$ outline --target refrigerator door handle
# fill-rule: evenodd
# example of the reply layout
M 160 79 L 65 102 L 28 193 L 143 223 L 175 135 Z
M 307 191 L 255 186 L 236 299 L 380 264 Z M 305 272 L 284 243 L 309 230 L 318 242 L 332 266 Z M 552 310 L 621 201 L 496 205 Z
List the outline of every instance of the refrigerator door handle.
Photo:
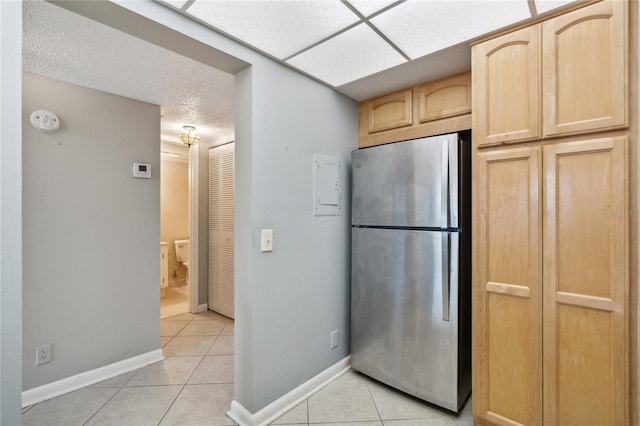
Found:
M 448 144 L 448 180 L 449 184 L 448 197 L 448 206 L 449 210 L 448 225 L 452 228 L 458 228 L 458 177 L 459 145 L 458 138 L 454 137 Z
M 442 233 L 442 316 L 443 321 L 449 321 L 450 313 L 450 273 L 449 275 L 450 267 L 450 233 Z
M 442 141 L 442 154 L 441 177 L 441 228 L 445 229 L 448 228 L 449 223 L 448 218 L 449 196 L 449 144 L 446 139 Z

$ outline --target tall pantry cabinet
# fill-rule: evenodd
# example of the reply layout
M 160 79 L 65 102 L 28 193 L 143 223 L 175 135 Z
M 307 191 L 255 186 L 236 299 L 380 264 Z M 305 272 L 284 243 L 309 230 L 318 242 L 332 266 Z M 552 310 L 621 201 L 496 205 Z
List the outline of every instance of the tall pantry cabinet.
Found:
M 474 212 L 473 353 L 473 413 L 478 423 L 502 425 L 543 425 L 630 424 L 629 251 L 629 221 L 635 218 L 629 214 L 629 145 L 633 142 L 629 130 L 629 2 L 612 0 L 599 2 L 483 42 L 473 46 Z

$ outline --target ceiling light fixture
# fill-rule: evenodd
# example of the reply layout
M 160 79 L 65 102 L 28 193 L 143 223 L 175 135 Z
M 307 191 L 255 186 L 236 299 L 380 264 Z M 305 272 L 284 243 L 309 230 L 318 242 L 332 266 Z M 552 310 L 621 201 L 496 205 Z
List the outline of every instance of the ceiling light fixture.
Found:
M 196 128 L 193 126 L 186 125 L 182 128 L 189 133 L 185 133 L 181 134 L 179 136 L 180 141 L 189 146 L 199 143 L 200 137 L 195 135 L 191 133 L 194 132 Z

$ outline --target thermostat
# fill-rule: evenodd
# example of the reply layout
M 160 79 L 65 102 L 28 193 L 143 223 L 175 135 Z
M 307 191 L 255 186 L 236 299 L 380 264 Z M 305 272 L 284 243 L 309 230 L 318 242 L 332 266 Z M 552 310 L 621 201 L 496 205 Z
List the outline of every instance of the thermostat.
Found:
M 141 178 L 150 179 L 151 177 L 151 168 L 150 164 L 140 163 L 134 162 L 133 165 L 133 177 L 136 178 Z

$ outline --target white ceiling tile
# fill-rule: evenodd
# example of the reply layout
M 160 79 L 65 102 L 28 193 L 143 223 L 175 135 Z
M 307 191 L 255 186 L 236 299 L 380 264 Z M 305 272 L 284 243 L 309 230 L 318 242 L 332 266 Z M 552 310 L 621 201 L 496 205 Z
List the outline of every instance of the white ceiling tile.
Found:
M 278 58 L 283 59 L 341 30 L 358 21 L 358 17 L 338 0 L 322 1 L 214 1 L 198 0 L 188 8 L 187 13 L 240 40 Z
M 541 14 L 546 12 L 566 5 L 570 3 L 576 2 L 572 0 L 535 0 L 535 4 L 537 13 Z
M 414 59 L 472 39 L 522 20 L 530 18 L 530 12 L 526 0 L 497 1 L 493 0 L 419 1 L 408 0 L 408 1 L 390 9 L 372 19 L 371 22 L 410 57 Z
M 170 4 L 175 7 L 175 8 L 180 9 L 187 3 L 187 0 L 159 0 L 164 3 Z
M 363 16 L 367 17 L 376 12 L 392 4 L 397 2 L 397 0 L 349 0 L 349 3 L 355 7 Z
M 403 57 L 368 26 L 365 24 L 361 24 L 331 39 L 288 60 L 289 64 L 334 86 L 339 86 L 363 77 L 406 62 Z

